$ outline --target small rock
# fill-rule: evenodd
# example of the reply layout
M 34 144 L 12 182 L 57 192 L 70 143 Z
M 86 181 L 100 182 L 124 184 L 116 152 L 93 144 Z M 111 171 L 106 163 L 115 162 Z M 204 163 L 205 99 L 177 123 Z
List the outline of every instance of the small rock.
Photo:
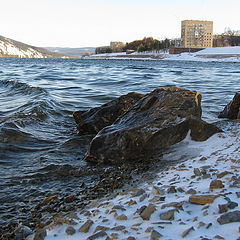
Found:
M 232 172 L 227 171 L 223 171 L 225 172 L 222 172 L 218 174 L 217 175 L 218 178 L 221 178 L 231 173 Z
M 230 201 L 231 202 L 228 202 L 227 206 L 229 209 L 233 209 L 237 207 L 238 205 L 238 203 Z
M 22 225 L 21 225 L 14 231 L 15 235 L 15 240 L 19 240 L 26 239 L 26 237 L 32 234 L 33 234 L 33 232 L 29 227 Z
M 213 224 L 212 223 L 208 223 L 210 224 L 207 224 L 206 229 L 210 228 Z
M 111 228 L 107 227 L 99 225 L 95 228 L 94 233 L 95 233 L 99 231 L 106 231 L 110 229 Z
M 240 192 L 236 192 L 237 197 L 240 198 Z
M 203 216 L 208 216 L 208 210 L 206 210 L 203 212 Z
M 123 225 L 118 225 L 120 226 L 116 226 L 110 229 L 113 231 L 121 231 L 126 229 L 127 228 Z
M 201 161 L 206 161 L 208 159 L 206 157 L 202 157 L 198 160 Z
M 203 174 L 202 179 L 207 179 L 211 177 L 211 174 Z
M 189 197 L 189 202 L 191 203 L 203 205 L 211 203 L 219 196 L 217 195 L 193 195 Z
M 224 187 L 224 186 L 221 180 L 212 180 L 210 184 L 210 190 L 216 189 L 220 189 Z
M 175 187 L 176 186 L 170 186 L 167 191 L 167 193 L 176 193 L 177 191 Z
M 202 175 L 201 172 L 198 168 L 194 168 L 194 175 L 197 176 L 201 176 Z
M 47 235 L 47 231 L 44 229 L 40 229 L 39 231 L 38 229 L 34 236 L 33 240 L 44 240 L 44 239 Z
M 115 205 L 111 208 L 113 209 L 125 211 L 127 210 L 123 207 L 125 206 L 119 205 Z
M 170 220 L 168 221 L 174 220 L 174 214 L 175 210 L 169 210 L 160 214 L 160 219 L 163 220 Z
M 154 227 L 149 227 L 144 231 L 147 233 L 152 232 L 153 228 Z
M 164 236 L 157 231 L 156 230 L 152 230 L 150 237 L 150 240 L 157 240 L 161 238 L 162 237 Z
M 151 194 L 156 195 L 164 195 L 165 193 L 166 192 L 162 189 L 156 186 L 153 186 L 152 189 Z
M 139 214 L 139 215 L 145 210 L 147 206 L 144 205 L 142 206 L 138 209 L 136 211 L 134 214 Z
M 192 195 L 197 193 L 197 191 L 195 189 L 191 188 L 187 191 L 186 190 L 186 194 L 192 194 Z
M 194 222 L 198 221 L 198 217 L 195 217 L 190 220 L 193 222 Z
M 128 240 L 136 240 L 136 238 L 131 236 L 126 239 Z
M 80 227 L 79 232 L 87 233 L 92 225 L 93 225 L 94 222 L 92 220 L 88 220 Z
M 137 204 L 137 202 L 136 201 L 131 199 L 131 200 L 126 203 L 127 204 L 129 205 L 127 206 L 131 206 Z
M 183 210 L 183 206 L 182 208 L 184 202 L 169 202 L 171 203 L 163 204 L 161 207 L 161 209 L 172 207 L 175 207 L 173 208 L 178 209 Z
M 240 222 L 240 211 L 236 210 L 236 211 L 226 213 L 220 216 L 217 220 L 221 225 L 224 224 L 230 223 L 233 222 Z
M 44 199 L 41 204 L 44 205 L 46 205 L 56 200 L 58 200 L 58 196 L 56 195 L 52 195 L 54 196 L 50 196 Z
M 215 239 L 219 239 L 224 240 L 224 237 L 223 237 L 219 235 L 215 235 L 214 237 Z
M 68 226 L 65 231 L 67 234 L 68 235 L 73 235 L 77 232 L 76 231 L 72 226 Z
M 53 220 L 54 223 L 57 224 L 62 224 L 73 225 L 77 225 L 77 224 L 74 220 L 70 220 L 63 218 L 59 217 L 55 217 Z
M 113 240 L 118 239 L 119 234 L 117 233 L 111 233 L 110 238 L 109 237 L 104 240 Z
M 123 214 L 119 215 L 116 215 L 115 218 L 116 220 L 125 221 L 123 220 L 128 220 L 127 216 Z
M 88 237 L 87 240 L 93 240 L 107 236 L 107 233 L 104 231 L 100 231 Z
M 228 204 L 220 204 L 218 205 L 219 211 L 219 213 L 223 213 L 228 211 Z
M 191 231 L 195 230 L 194 227 L 191 227 L 187 229 L 181 234 L 182 238 L 186 237 Z
M 149 220 L 153 212 L 154 213 L 156 211 L 156 207 L 152 204 L 150 204 L 140 213 L 140 217 L 144 220 Z
M 140 202 L 144 201 L 148 196 L 147 194 L 143 194 L 139 199 Z
M 165 199 L 165 197 L 159 196 L 154 196 L 153 198 L 149 200 L 149 202 L 154 203 L 161 201 L 164 201 Z
M 137 197 L 142 195 L 146 193 L 145 192 L 143 189 L 137 189 L 136 191 L 132 193 L 132 197 Z
M 183 188 L 182 187 L 178 187 L 177 190 L 177 191 L 182 193 L 185 192 Z
M 204 227 L 206 224 L 203 222 L 199 222 L 198 224 L 198 228 Z

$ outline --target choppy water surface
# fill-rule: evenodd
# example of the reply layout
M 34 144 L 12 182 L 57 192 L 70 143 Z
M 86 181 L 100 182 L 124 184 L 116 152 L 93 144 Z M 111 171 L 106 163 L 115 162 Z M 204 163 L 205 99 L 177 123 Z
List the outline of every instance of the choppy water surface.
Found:
M 38 59 L 0 59 L 0 224 L 10 220 L 19 215 L 24 214 L 24 206 L 34 204 L 48 194 L 53 193 L 75 192 L 79 190 L 83 181 L 90 186 L 94 177 L 82 176 L 78 169 L 89 166 L 82 160 L 89 138 L 78 136 L 74 121 L 72 117 L 72 112 L 78 110 L 85 110 L 100 105 L 121 95 L 133 91 L 146 93 L 158 87 L 177 86 L 198 91 L 202 94 L 203 119 L 214 122 L 218 113 L 239 89 L 240 75 L 240 63 L 211 63 L 160 61 L 97 61 Z

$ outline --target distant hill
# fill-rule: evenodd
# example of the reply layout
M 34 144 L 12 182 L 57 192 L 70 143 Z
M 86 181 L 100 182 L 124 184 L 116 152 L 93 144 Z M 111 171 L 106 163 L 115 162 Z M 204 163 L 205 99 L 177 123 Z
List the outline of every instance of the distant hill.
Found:
M 95 52 L 95 48 L 93 47 L 77 48 L 69 48 L 53 47 L 46 47 L 45 49 L 49 50 L 49 51 L 61 54 L 69 55 L 74 56 L 81 57 L 85 55 L 92 54 L 96 53 Z
M 69 58 L 69 56 L 62 54 L 61 54 L 54 52 L 50 52 L 50 51 L 43 48 L 32 46 L 1 36 L 0 37 L 0 57 L 10 57 L 29 58 Z

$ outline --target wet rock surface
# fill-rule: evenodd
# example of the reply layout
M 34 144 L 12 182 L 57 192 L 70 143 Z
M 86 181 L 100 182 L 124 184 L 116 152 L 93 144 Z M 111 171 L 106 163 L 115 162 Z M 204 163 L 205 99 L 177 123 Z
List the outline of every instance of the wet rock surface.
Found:
M 240 92 L 237 92 L 233 98 L 230 102 L 231 103 L 227 104 L 223 111 L 220 113 L 218 117 L 221 118 L 238 119 L 240 119 Z
M 120 96 L 120 97 L 105 104 L 99 107 L 93 108 L 88 111 L 77 111 L 73 113 L 73 116 L 77 124 L 77 128 L 78 128 L 80 134 L 97 134 L 101 129 L 114 123 L 115 120 L 130 109 L 134 103 L 141 99 L 144 95 L 139 93 L 132 92 L 125 95 Z
M 192 117 L 201 118 L 201 96 L 199 93 L 175 87 L 157 89 L 142 98 L 127 112 L 112 125 L 104 128 L 97 135 L 92 141 L 88 152 L 86 156 L 86 160 L 94 162 L 114 162 L 116 163 L 128 161 L 134 161 L 146 158 L 154 151 L 163 149 L 184 139 L 189 129 L 190 122 L 185 118 Z

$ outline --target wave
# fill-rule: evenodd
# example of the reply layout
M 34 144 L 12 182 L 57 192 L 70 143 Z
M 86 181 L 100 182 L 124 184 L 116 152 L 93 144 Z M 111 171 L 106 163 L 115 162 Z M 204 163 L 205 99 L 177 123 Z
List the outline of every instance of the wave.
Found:
M 3 80 L 1 81 L 0 82 L 0 87 L 9 88 L 10 92 L 7 93 L 7 95 L 15 94 L 32 95 L 48 95 L 48 92 L 44 88 L 32 86 L 26 83 L 14 80 Z

